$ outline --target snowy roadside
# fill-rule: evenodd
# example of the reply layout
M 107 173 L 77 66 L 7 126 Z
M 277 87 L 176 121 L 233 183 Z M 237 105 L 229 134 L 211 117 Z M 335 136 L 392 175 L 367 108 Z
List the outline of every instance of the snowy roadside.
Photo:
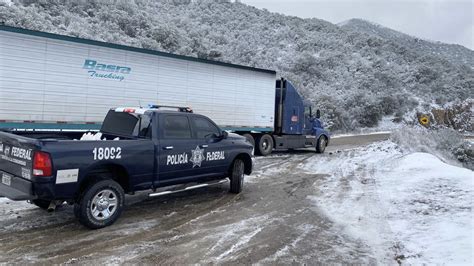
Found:
M 27 202 L 16 202 L 0 198 L 0 250 L 0 263 L 95 263 L 143 263 L 186 264 L 207 263 L 230 264 L 355 264 L 448 264 L 473 265 L 473 172 L 453 165 L 462 165 L 445 158 L 434 156 L 436 149 L 430 141 L 405 143 L 399 145 L 414 147 L 412 151 L 403 151 L 393 141 L 380 141 L 381 138 L 369 135 L 364 138 L 356 137 L 334 141 L 325 154 L 315 154 L 313 150 L 281 152 L 265 157 L 257 157 L 255 172 L 245 179 L 245 192 L 237 196 L 228 194 L 226 185 L 162 198 L 148 199 L 146 193 L 128 196 L 126 212 L 118 223 L 100 231 L 88 231 L 75 221 L 72 206 L 64 206 L 53 213 L 48 213 Z M 417 152 L 416 145 L 431 147 L 425 153 Z
M 394 116 L 384 116 L 379 122 L 376 127 L 363 127 L 355 129 L 350 132 L 343 133 L 336 131 L 333 133 L 331 137 L 334 138 L 347 137 L 363 135 L 389 134 L 394 131 L 404 128 L 406 125 L 403 123 L 397 123 L 393 122 Z
M 470 170 L 450 165 L 427 153 L 415 153 L 403 154 L 392 141 L 384 141 L 364 147 L 322 158 L 314 157 L 299 166 L 308 173 L 316 172 L 329 175 L 315 184 L 316 194 L 308 197 L 314 204 L 317 210 L 322 211 L 340 227 L 341 232 L 363 241 L 369 245 L 381 263 L 394 262 L 406 262 L 412 264 L 473 264 L 473 185 L 474 173 Z

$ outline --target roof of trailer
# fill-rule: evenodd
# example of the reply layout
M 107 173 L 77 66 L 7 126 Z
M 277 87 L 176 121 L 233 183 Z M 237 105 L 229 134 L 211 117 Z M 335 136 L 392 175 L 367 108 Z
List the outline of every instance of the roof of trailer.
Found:
M 276 71 L 272 70 L 265 69 L 246 66 L 210 60 L 187 56 L 185 56 L 169 53 L 159 51 L 140 48 L 116 44 L 75 37 L 44 32 L 31 30 L 9 26 L 4 25 L 0 25 L 0 30 L 5 31 L 41 37 L 65 41 L 85 44 L 98 46 L 129 51 L 166 57 L 185 60 L 190 61 L 223 66 L 236 68 L 254 71 L 262 72 L 272 74 L 276 74 Z

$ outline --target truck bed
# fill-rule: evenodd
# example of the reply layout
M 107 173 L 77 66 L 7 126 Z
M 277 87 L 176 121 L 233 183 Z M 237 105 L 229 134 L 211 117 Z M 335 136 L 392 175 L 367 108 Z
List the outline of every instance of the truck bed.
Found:
M 81 138 L 84 134 L 88 133 L 95 134 L 99 131 L 65 131 L 53 130 L 49 131 L 45 130 L 37 131 L 27 130 L 29 131 L 23 130 L 14 130 L 0 129 L 0 132 L 9 133 L 18 136 L 40 140 L 50 139 L 49 140 L 55 139 L 58 140 L 81 140 Z M 112 140 L 118 137 L 121 139 L 132 139 L 121 136 L 117 136 L 108 134 L 103 134 L 102 139 L 106 138 L 108 140 Z
M 105 136 L 108 140 L 94 140 L 82 141 L 73 139 L 82 136 L 83 132 L 8 132 L 0 131 L 0 173 L 3 185 L 14 188 L 21 192 L 16 195 L 7 195 L 8 191 L 0 191 L 11 199 L 30 199 L 40 196 L 44 198 L 71 198 L 75 190 L 76 183 L 85 177 L 82 173 L 90 167 L 111 164 L 120 159 L 121 164 L 129 168 L 138 176 L 135 180 L 139 185 L 152 184 L 153 162 L 150 162 L 150 158 L 154 158 L 154 147 L 150 139 L 127 139 L 113 140 L 115 136 Z M 33 175 L 33 167 L 34 155 L 36 151 L 41 151 L 50 155 L 53 163 L 53 171 L 51 176 L 37 177 Z M 31 194 L 31 184 L 34 180 L 36 196 Z M 74 171 L 73 181 L 66 174 Z M 47 184 L 56 184 L 53 190 Z M 71 169 L 71 162 L 75 163 Z M 42 183 L 45 189 L 40 188 Z M 105 149 L 109 153 L 104 153 Z

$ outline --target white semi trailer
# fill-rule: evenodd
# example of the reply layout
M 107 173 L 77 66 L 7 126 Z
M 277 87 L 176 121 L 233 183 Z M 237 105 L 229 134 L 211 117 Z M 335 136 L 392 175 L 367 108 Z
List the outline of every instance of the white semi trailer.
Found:
M 318 114 L 313 116 L 310 103 L 305 103 L 291 82 L 283 79 L 276 81 L 276 71 L 189 57 L 149 50 L 0 25 L 0 130 L 19 129 L 44 130 L 98 130 L 110 107 L 161 105 L 191 107 L 195 112 L 208 116 L 222 128 L 242 135 L 255 145 L 257 154 L 267 155 L 274 149 L 292 149 L 315 146 L 317 152 L 323 152 L 329 140 L 329 133 L 324 130 Z
M 254 68 L 142 49 L 4 26 L 0 26 L 0 128 L 52 129 L 97 129 L 110 107 L 119 106 L 135 106 L 153 104 L 191 107 L 196 112 L 209 116 L 224 129 L 235 130 L 272 131 L 274 126 L 275 85 L 276 75 L 275 71 Z

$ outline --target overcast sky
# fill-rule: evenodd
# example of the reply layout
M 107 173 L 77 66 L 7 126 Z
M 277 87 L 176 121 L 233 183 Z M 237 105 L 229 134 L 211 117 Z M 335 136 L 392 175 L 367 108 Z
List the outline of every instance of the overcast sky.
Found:
M 430 40 L 460 44 L 474 51 L 473 36 L 473 19 L 474 13 L 473 0 L 242 0 L 242 2 L 259 8 L 265 8 L 271 11 L 306 18 L 313 17 L 326 20 L 333 23 L 338 23 L 353 18 L 362 18 L 405 33 Z

